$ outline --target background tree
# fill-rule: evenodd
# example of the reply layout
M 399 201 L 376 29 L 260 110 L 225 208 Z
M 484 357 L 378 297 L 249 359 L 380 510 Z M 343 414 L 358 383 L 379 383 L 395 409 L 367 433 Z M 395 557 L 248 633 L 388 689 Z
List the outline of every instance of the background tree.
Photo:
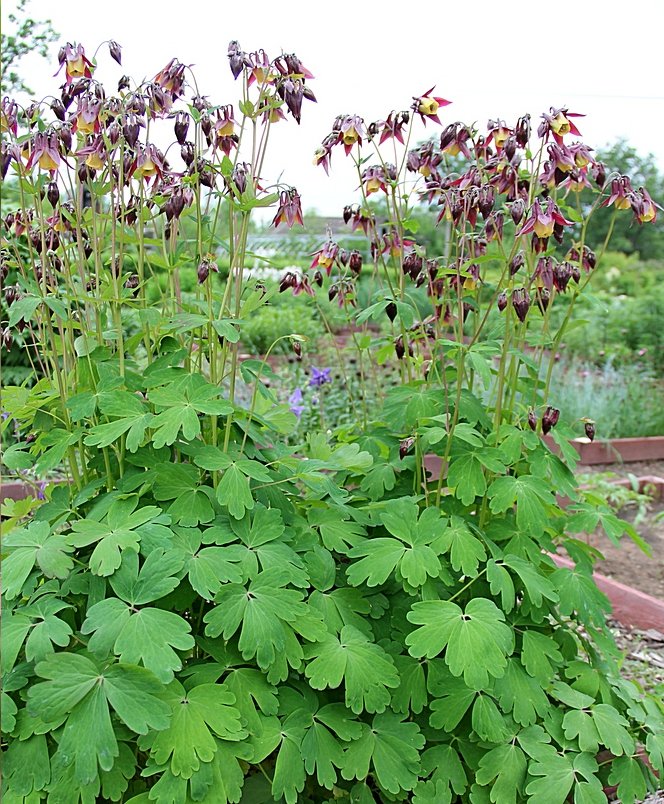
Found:
M 26 14 L 26 10 L 29 0 L 19 0 L 16 11 L 8 14 L 7 21 L 16 29 L 11 33 L 6 33 L 4 29 L 0 38 L 1 65 L 0 70 L 0 86 L 2 94 L 21 92 L 29 93 L 33 91 L 24 81 L 16 70 L 17 62 L 27 54 L 35 52 L 45 59 L 48 55 L 49 45 L 58 40 L 59 35 L 53 28 L 50 20 L 36 21 Z M 7 26 L 3 22 L 3 29 Z

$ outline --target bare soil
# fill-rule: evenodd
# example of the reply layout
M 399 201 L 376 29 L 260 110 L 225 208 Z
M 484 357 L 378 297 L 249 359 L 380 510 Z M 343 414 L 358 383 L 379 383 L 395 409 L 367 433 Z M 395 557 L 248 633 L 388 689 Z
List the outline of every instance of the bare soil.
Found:
M 658 598 L 664 600 L 664 500 L 657 500 L 649 504 L 644 515 L 633 508 L 626 508 L 619 512 L 620 517 L 631 522 L 639 534 L 648 545 L 651 552 L 650 556 L 646 554 L 627 536 L 623 536 L 620 545 L 614 545 L 601 530 L 587 536 L 588 541 L 603 554 L 604 560 L 598 562 L 597 571 L 620 582 Z M 613 464 L 577 467 L 583 473 L 598 472 L 611 472 L 620 477 L 640 477 L 649 476 L 664 477 L 664 461 L 654 461 L 620 464 Z

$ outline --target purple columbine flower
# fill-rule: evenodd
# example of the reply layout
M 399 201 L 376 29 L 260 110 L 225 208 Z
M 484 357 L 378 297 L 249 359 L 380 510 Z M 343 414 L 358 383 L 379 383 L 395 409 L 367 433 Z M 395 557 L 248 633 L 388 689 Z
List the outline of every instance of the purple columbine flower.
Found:
M 303 414 L 304 409 L 302 388 L 297 387 L 288 399 L 290 405 L 290 409 L 298 418 Z
M 320 387 L 325 384 L 332 382 L 331 375 L 331 368 L 325 368 L 319 369 L 313 366 L 311 368 L 311 376 L 309 382 L 309 387 Z

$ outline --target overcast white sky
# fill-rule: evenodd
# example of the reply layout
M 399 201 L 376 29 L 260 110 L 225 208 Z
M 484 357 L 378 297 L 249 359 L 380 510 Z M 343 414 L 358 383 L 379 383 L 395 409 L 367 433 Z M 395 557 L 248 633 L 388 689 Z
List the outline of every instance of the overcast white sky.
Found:
M 664 0 L 636 0 L 630 3 L 610 3 L 605 0 L 554 2 L 497 0 L 402 2 L 368 0 L 298 3 L 261 0 L 112 0 L 81 3 L 47 0 L 31 0 L 28 10 L 35 19 L 50 18 L 63 41 L 81 41 L 91 55 L 102 40 L 115 39 L 123 46 L 123 68 L 111 61 L 106 48 L 100 52 L 98 78 L 114 86 L 123 71 L 135 78 L 151 77 L 173 57 L 193 66 L 202 92 L 214 103 L 237 103 L 240 88 L 232 80 L 226 55 L 228 40 L 237 39 L 245 51 L 264 48 L 272 58 L 282 51 L 295 52 L 317 78 L 309 83 L 319 103 L 304 103 L 302 126 L 279 123 L 271 137 L 271 157 L 263 172 L 268 183 L 283 173 L 283 180 L 299 188 L 305 208 L 336 216 L 351 199 L 357 183 L 341 150 L 335 148 L 330 178 L 312 164 L 312 154 L 339 113 L 359 113 L 368 122 L 385 117 L 391 109 L 408 108 L 413 97 L 436 85 L 436 93 L 455 102 L 442 110 L 443 124 L 457 120 L 485 125 L 488 118 L 502 117 L 510 124 L 527 111 L 535 120 L 551 106 L 565 106 L 588 116 L 576 122 L 586 143 L 597 148 L 624 136 L 641 154 L 653 153 L 664 170 Z M 29 57 L 21 70 L 39 96 L 56 91 L 63 79 L 54 77 L 57 45 L 53 46 L 53 65 Z M 3 0 L 3 24 L 16 2 Z M 433 133 L 431 125 L 415 130 L 418 140 Z

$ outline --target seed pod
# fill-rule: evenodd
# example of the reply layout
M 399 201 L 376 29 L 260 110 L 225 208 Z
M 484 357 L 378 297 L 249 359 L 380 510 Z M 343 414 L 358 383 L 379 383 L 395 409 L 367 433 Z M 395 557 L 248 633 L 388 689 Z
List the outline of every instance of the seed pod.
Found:
M 587 420 L 584 425 L 585 434 L 588 439 L 592 442 L 594 440 L 596 432 L 595 422 L 591 420 Z
M 398 311 L 395 302 L 389 302 L 386 307 L 385 310 L 387 316 L 392 323 L 395 319 Z
M 399 452 L 400 458 L 402 461 L 410 451 L 415 443 L 415 437 L 408 437 L 400 442 Z

